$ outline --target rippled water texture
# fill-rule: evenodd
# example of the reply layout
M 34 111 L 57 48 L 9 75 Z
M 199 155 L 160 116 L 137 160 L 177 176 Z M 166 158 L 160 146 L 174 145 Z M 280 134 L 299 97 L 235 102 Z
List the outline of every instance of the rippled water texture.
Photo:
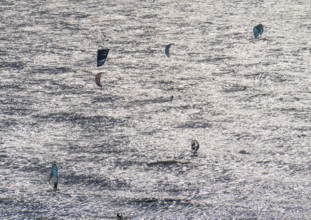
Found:
M 0 49 L 0 213 L 1 219 L 93 219 L 116 218 L 117 213 L 135 219 L 229 219 L 233 218 L 284 219 L 311 219 L 311 76 L 311 2 L 307 0 L 225 0 L 145 0 L 48 0 L 0 0 Z M 53 160 L 57 162 L 60 176 L 59 192 L 55 193 L 47 182 Z M 96 68 L 96 51 L 100 48 L 110 48 L 108 59 L 103 67 Z M 252 28 L 259 23 L 263 24 L 265 33 L 258 39 L 252 39 Z M 197 140 L 200 145 L 197 157 L 190 157 L 190 140 Z M 95 74 L 103 71 L 101 79 L 102 89 L 95 84 Z M 172 43 L 169 59 L 163 52 L 164 46 Z

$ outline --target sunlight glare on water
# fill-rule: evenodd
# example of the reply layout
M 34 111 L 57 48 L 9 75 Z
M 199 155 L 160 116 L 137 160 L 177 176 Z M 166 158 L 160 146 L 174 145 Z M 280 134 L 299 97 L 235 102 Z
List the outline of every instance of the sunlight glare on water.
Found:
M 310 22 L 311 7 L 309 1 L 247 1 L 123 0 L 107 1 L 87 0 L 75 1 L 65 0 L 44 2 L 40 0 L 18 1 L 3 0 L 0 7 L 1 11 L 0 60 L 1 64 L 0 101 L 0 173 L 0 216 L 4 219 L 117 219 L 117 212 L 124 217 L 136 219 L 270 219 L 307 219 L 311 217 L 310 150 L 311 119 L 310 62 L 311 35 Z M 53 161 L 58 165 L 59 180 L 57 193 L 48 182 Z M 105 65 L 96 68 L 97 49 L 110 49 Z M 265 32 L 257 39 L 253 39 L 252 30 L 257 24 L 263 24 Z M 200 146 L 196 156 L 191 156 L 190 140 L 197 140 Z M 100 80 L 102 87 L 95 85 L 95 74 L 102 72 Z M 164 53 L 165 46 L 171 44 L 168 58 Z

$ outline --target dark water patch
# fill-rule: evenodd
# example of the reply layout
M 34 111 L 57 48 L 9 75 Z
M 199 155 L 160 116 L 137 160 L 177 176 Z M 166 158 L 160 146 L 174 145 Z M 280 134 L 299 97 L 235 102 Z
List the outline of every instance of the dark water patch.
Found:
M 275 94 L 261 93 L 263 94 L 250 95 L 250 96 L 245 98 L 246 101 L 254 101 L 256 99 L 268 99 L 269 97 L 273 97 L 274 95 Z
M 49 122 L 65 123 L 63 122 L 71 123 L 75 125 L 78 125 L 85 129 L 88 129 L 89 131 L 98 130 L 105 130 L 110 129 L 116 126 L 123 126 L 126 124 L 123 120 L 111 117 L 105 116 L 96 115 L 90 116 L 85 116 L 80 114 L 74 113 L 64 112 L 60 112 L 58 113 L 40 114 L 36 114 L 32 116 L 40 121 Z
M 103 94 L 103 95 L 96 97 L 95 96 L 92 100 L 92 103 L 112 103 L 119 99 L 121 99 L 121 97 L 119 96 L 115 96 L 108 94 Z
M 299 138 L 307 137 L 307 135 L 305 134 L 300 134 L 296 136 Z M 296 128 L 295 130 L 300 130 Z
M 66 67 L 42 67 L 38 68 L 36 68 L 32 71 L 35 73 L 48 74 L 60 74 L 69 73 L 73 72 L 72 68 Z
M 8 52 L 5 50 L 0 49 L 0 61 L 1 61 L 0 64 L 1 65 L 4 60 L 1 58 L 2 55 L 3 57 L 8 55 Z M 1 38 L 0 38 L 0 40 L 6 40 Z
M 171 97 L 158 97 L 160 98 L 153 99 L 137 100 L 131 101 L 127 104 L 130 106 L 141 106 L 151 104 L 157 104 L 162 103 L 171 102 Z
M 114 162 L 116 167 L 120 167 L 124 170 L 130 167 L 137 166 L 142 166 L 144 163 L 140 161 L 132 160 L 115 160 Z M 122 152 L 124 152 L 123 150 Z
M 72 24 L 63 20 L 61 21 L 60 21 L 56 23 L 55 22 L 55 27 L 53 28 L 57 29 L 64 30 L 62 29 L 74 31 L 80 30 L 80 28 L 79 24 Z
M 139 133 L 143 136 L 151 136 L 155 134 L 161 130 L 153 130 L 151 131 L 142 131 Z
M 142 15 L 138 18 L 143 19 L 151 19 L 159 17 L 158 16 L 158 14 L 146 14 Z
M 243 219 L 254 220 L 261 219 L 257 217 L 259 216 L 255 211 L 251 210 L 247 205 L 246 207 L 239 205 L 234 205 L 231 207 L 226 207 L 226 210 L 224 210 L 224 213 L 227 213 L 223 216 L 219 218 L 224 219 L 236 219 L 231 217 L 235 216 L 239 216 L 238 219 Z M 241 200 L 241 202 L 245 201 L 247 198 L 248 197 L 244 197 L 240 198 L 236 198 L 240 200 Z M 275 218 L 270 218 L 273 219 Z M 269 217 L 268 219 L 270 219 Z
M 88 186 L 89 187 L 93 186 L 93 188 L 96 184 L 96 187 L 105 188 L 109 186 L 109 179 L 106 178 L 93 175 L 82 174 L 78 174 L 74 173 L 68 174 L 63 173 L 62 176 L 62 184 L 65 185 L 73 187 L 74 185 L 79 184 L 83 184 Z
M 306 114 L 306 109 L 300 108 L 290 107 L 288 108 L 274 108 L 273 110 L 282 112 L 293 113 L 301 113 Z
M 4 99 L 0 99 L 0 104 L 2 104 L 2 108 L 0 112 L 1 112 L 7 115 L 27 115 L 32 112 L 31 105 L 32 107 L 32 102 L 23 98 L 24 97 L 17 97 L 11 98 L 13 97 L 8 97 Z
M 76 19 L 82 19 L 87 18 L 91 16 L 90 14 L 79 13 L 75 12 L 74 15 Z
M 151 73 L 156 73 L 159 71 L 156 69 L 160 68 L 160 64 L 154 64 L 148 63 L 144 68 L 145 70 L 149 70 L 153 72 Z M 148 54 L 153 55 L 158 53 L 158 50 L 150 49 L 148 49 L 147 52 Z M 156 77 L 151 75 L 152 78 L 154 78 Z M 150 73 L 152 72 L 148 72 L 146 73 Z
M 126 189 L 130 187 L 129 183 L 127 181 L 120 179 L 115 178 L 115 179 L 108 177 L 104 177 L 88 174 L 90 175 L 84 174 L 80 174 L 72 173 L 70 174 L 63 174 L 62 177 L 62 184 L 73 187 L 78 184 L 79 185 L 81 184 L 91 188 L 93 187 L 98 188 L 114 190 Z
M 263 161 L 256 161 L 256 163 L 261 164 L 267 164 L 273 162 L 270 160 L 265 160 Z
M 223 92 L 228 93 L 239 92 L 244 91 L 248 88 L 246 86 L 240 85 L 233 85 L 231 86 L 230 86 L 226 88 L 223 89 Z
M 146 163 L 147 167 L 172 167 L 181 166 L 185 164 L 188 164 L 189 162 L 173 160 L 162 160 L 164 161 L 160 161 L 150 162 Z
M 178 20 L 173 24 L 175 25 L 179 28 L 186 28 L 184 29 L 190 28 L 188 30 L 192 29 L 191 28 L 191 24 L 190 26 L 189 22 L 185 22 L 180 20 Z M 178 31 L 172 34 L 179 33 L 181 33 Z
M 280 83 L 288 81 L 293 81 L 296 79 L 292 76 L 289 76 L 283 75 L 279 73 L 275 72 L 258 72 L 251 74 L 246 74 L 242 76 L 248 79 L 253 79 L 264 80 L 262 79 L 269 81 Z M 270 65 L 270 63 L 264 63 L 261 65 Z M 248 64 L 251 65 L 256 65 L 254 64 Z
M 307 126 L 302 126 L 301 124 L 301 126 L 293 128 L 293 130 L 296 130 L 300 132 L 309 132 L 311 129 L 311 125 Z M 304 137 L 307 135 L 305 134 L 301 134 L 300 137 Z M 306 117 L 302 117 L 305 119 L 306 119 Z
M 239 153 L 245 155 L 249 155 L 250 153 L 248 151 L 244 150 L 240 150 Z
M 230 182 L 236 180 L 236 177 L 232 176 L 234 175 L 228 174 L 224 174 L 226 175 L 221 175 L 216 177 L 214 180 L 217 182 L 225 183 Z
M 152 26 L 147 26 L 143 25 L 145 26 L 139 25 L 131 25 L 133 26 L 128 26 L 127 29 L 128 30 L 134 31 L 133 30 L 135 31 L 136 30 L 140 31 L 153 28 Z
M 281 83 L 289 81 L 293 81 L 292 79 L 287 76 L 276 73 L 272 74 L 269 74 L 267 79 L 272 81 L 274 82 Z
M 80 12 L 66 11 L 61 11 L 56 14 L 53 15 L 64 17 L 63 18 L 73 17 L 76 17 L 75 13 L 76 14 L 77 12 L 77 14 Z
M 188 81 L 186 82 L 190 85 L 195 85 L 199 84 L 203 81 L 206 80 L 206 77 L 195 77 L 191 75 L 188 77 L 179 77 L 178 80 L 184 81 Z
M 5 0 L 1 0 L 1 6 L 4 8 L 8 6 L 13 6 L 16 4 L 14 2 Z
M 18 196 L 20 197 L 4 198 L 0 198 L 0 203 L 6 210 L 5 218 L 11 219 L 10 218 L 11 214 L 14 218 L 15 220 L 17 216 L 21 217 L 16 219 L 39 219 L 38 217 L 47 211 L 47 206 L 41 201 L 37 201 L 33 198 L 29 197 L 30 198 L 25 198 Z
M 69 7 L 64 7 L 57 5 L 56 4 L 54 8 L 49 8 L 48 14 L 50 18 L 62 17 L 64 19 L 69 18 L 72 14 L 73 16 L 74 12 L 71 7 L 71 10 L 69 10 Z
M 18 91 L 20 91 L 24 89 L 20 84 L 12 83 L 13 84 L 9 84 L 1 85 L 0 90 L 1 92 L 1 90 L 5 90 L 5 91 L 9 92 L 9 90 Z M 0 103 L 2 102 L 0 98 Z
M 310 163 L 302 164 L 290 164 L 288 165 L 288 169 L 290 170 L 292 175 L 294 175 L 300 173 L 300 174 L 303 173 L 308 174 L 309 171 L 310 173 L 311 167 L 311 163 L 309 162 Z
M 157 84 L 161 90 L 165 91 L 169 91 L 174 90 L 174 82 L 172 81 L 166 81 L 163 80 L 155 82 L 156 86 Z
M 244 133 L 235 133 L 234 136 L 236 139 L 236 140 L 241 141 L 252 141 L 256 139 L 257 138 L 259 137 L 257 136 L 247 132 L 242 132 Z
M 249 79 L 265 79 L 267 77 L 267 73 L 261 72 L 256 72 L 258 73 L 250 74 L 246 74 L 242 76 L 246 78 Z
M 142 198 L 132 199 L 127 202 L 131 203 L 145 205 L 149 206 L 152 205 L 162 205 L 166 204 L 185 205 L 191 205 L 191 203 L 190 201 L 186 199 L 174 198 L 163 198 L 145 197 L 147 198 Z
M 244 33 L 238 32 L 234 32 L 230 34 L 234 36 L 237 37 L 235 36 L 239 37 L 240 40 L 242 36 L 243 38 L 245 36 Z
M 8 206 L 12 207 L 12 206 L 16 205 L 16 203 L 15 199 L 14 199 L 10 197 L 11 198 L 4 198 L 6 197 L 2 198 L 4 197 L 0 198 L 0 203 L 2 207 Z
M 109 143 L 105 143 L 96 145 L 88 149 L 86 152 L 100 154 L 111 154 L 116 155 L 125 153 L 124 146 L 126 146 L 129 144 L 129 140 L 128 137 L 124 137 L 122 138 L 114 139 L 113 141 L 109 141 Z
M 77 94 L 81 95 L 82 93 L 83 95 L 90 94 L 90 95 L 94 94 L 94 91 L 90 90 L 85 90 L 82 85 L 76 84 L 65 83 L 61 81 L 50 80 L 40 81 L 38 79 L 38 82 L 43 82 L 40 84 L 48 84 L 44 86 L 46 86 L 46 88 L 43 92 L 47 94 L 68 94 L 72 95 Z M 55 90 L 55 86 L 57 90 L 56 92 Z
M 229 60 L 234 58 L 226 56 L 220 56 L 222 57 L 218 56 L 220 57 L 211 57 L 201 58 L 201 57 L 196 60 L 196 62 L 201 63 L 213 63 L 213 64 L 215 63 L 224 62 L 224 60 Z
M 32 113 L 32 109 L 20 107 L 8 107 L 4 109 L 3 109 L 2 113 L 8 115 L 12 116 L 14 115 L 23 116 L 30 115 Z
M 236 70 L 232 69 L 223 69 L 219 70 L 217 72 L 213 72 L 212 75 L 215 76 L 221 76 L 229 74 L 233 74 L 236 73 Z
M 0 162 L 2 162 L 2 163 L 6 161 L 8 158 L 8 156 L 4 154 L 0 154 Z M 0 144 L 1 144 L 1 143 L 0 142 Z M 3 143 L 2 142 L 2 144 L 3 144 Z
M 190 121 L 183 123 L 177 126 L 174 127 L 176 128 L 180 128 L 193 129 L 206 128 L 210 128 L 213 126 L 210 123 L 198 121 Z
M 15 107 L 22 106 L 20 107 L 24 106 L 28 106 L 32 105 L 32 101 L 31 100 L 27 100 L 26 97 L 20 96 L 12 96 L 14 97 L 8 95 L 8 97 L 1 99 L 0 100 L 0 104 L 5 105 L 7 105 Z
M 116 155 L 124 153 L 128 153 L 125 149 L 125 148 L 130 142 L 128 136 L 109 136 L 109 140 L 98 140 L 96 144 L 89 145 L 87 146 L 83 145 L 79 145 L 79 144 L 75 142 L 71 142 L 67 144 L 68 148 L 68 151 L 72 154 L 78 153 L 76 154 L 83 153 L 95 154 L 100 157 L 97 159 L 94 155 L 94 160 L 102 160 L 103 156 L 106 156 L 111 154 Z M 83 138 L 85 138 L 94 139 L 94 135 L 88 132 L 84 134 L 82 134 Z
M 4 157 L 4 161 L 3 165 L 6 167 L 16 170 L 24 172 L 25 171 L 30 173 L 31 172 L 38 172 L 42 173 L 42 171 L 47 171 L 45 167 L 47 166 L 45 165 L 40 165 L 40 160 L 36 158 L 29 158 L 25 156 L 15 155 L 13 156 L 15 157 Z M 19 147 L 23 147 L 24 153 L 26 154 L 30 154 L 34 153 L 25 147 L 27 146 L 17 146 Z M 45 173 L 48 174 L 48 172 Z
M 19 70 L 24 68 L 26 66 L 21 62 L 13 62 L 1 61 L 0 64 L 0 68 L 6 68 L 15 69 L 19 69 Z
M 179 164 L 179 162 L 175 160 L 169 160 L 167 161 L 160 161 L 146 163 L 148 164 L 146 165 L 150 167 L 155 166 L 167 166 Z
M 192 184 L 188 183 L 182 183 L 184 184 L 177 183 L 173 183 L 166 181 L 161 180 L 156 183 L 156 187 L 153 190 L 153 192 L 157 192 L 159 191 L 168 193 L 172 196 L 177 196 L 183 194 L 190 194 L 192 195 L 199 192 L 198 188 Z
M 0 131 L 6 131 L 12 127 L 16 127 L 19 123 L 19 119 L 14 119 L 10 118 L 8 119 L 4 119 L 0 120 Z
M 192 109 L 202 109 L 203 104 L 201 103 L 199 104 L 188 104 L 177 106 L 171 106 L 167 108 L 169 109 L 183 110 Z M 211 106 L 211 103 L 204 103 L 204 106 Z M 174 100 L 177 100 L 181 98 L 179 97 L 175 98 L 173 100 L 174 103 Z

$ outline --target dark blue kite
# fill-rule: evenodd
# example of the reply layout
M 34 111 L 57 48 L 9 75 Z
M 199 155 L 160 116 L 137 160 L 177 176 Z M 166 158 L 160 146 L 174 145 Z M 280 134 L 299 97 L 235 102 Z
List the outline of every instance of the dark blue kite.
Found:
M 103 65 L 104 65 L 105 62 L 109 52 L 109 49 L 99 49 L 97 52 L 97 67 L 99 67 Z
M 199 144 L 198 141 L 194 140 L 191 140 L 191 156 L 197 156 L 197 152 L 199 148 Z
M 164 51 L 166 56 L 169 57 L 170 57 L 170 48 L 172 44 L 168 44 L 167 46 L 166 44 Z
M 263 33 L 264 29 L 262 24 L 260 24 L 256 25 L 253 29 L 253 35 L 255 39 L 259 37 Z

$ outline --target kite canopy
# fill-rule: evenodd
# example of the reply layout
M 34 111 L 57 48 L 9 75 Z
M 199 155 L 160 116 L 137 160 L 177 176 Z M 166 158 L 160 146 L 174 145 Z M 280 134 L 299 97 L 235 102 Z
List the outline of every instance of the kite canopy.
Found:
M 197 154 L 198 148 L 199 150 L 199 145 L 198 141 L 195 140 L 191 140 L 191 154 L 192 156 L 196 156 Z
M 49 179 L 49 183 L 52 185 L 56 183 L 58 183 L 58 169 L 56 163 L 54 163 L 53 162 L 52 167 Z
M 109 52 L 109 49 L 99 49 L 97 52 L 97 67 L 99 67 L 103 65 L 104 65 L 105 62 Z
M 256 25 L 253 29 L 253 34 L 255 39 L 259 37 L 261 34 L 262 36 L 263 30 L 264 32 L 263 25 L 261 24 Z
M 172 44 L 169 44 L 165 46 L 165 50 L 164 51 L 166 56 L 169 57 L 170 57 L 169 50 L 170 52 L 170 48 Z
M 95 77 L 95 81 L 97 85 L 97 86 L 102 87 L 101 82 L 100 83 L 102 73 L 100 72 L 101 73 L 97 73 Z

